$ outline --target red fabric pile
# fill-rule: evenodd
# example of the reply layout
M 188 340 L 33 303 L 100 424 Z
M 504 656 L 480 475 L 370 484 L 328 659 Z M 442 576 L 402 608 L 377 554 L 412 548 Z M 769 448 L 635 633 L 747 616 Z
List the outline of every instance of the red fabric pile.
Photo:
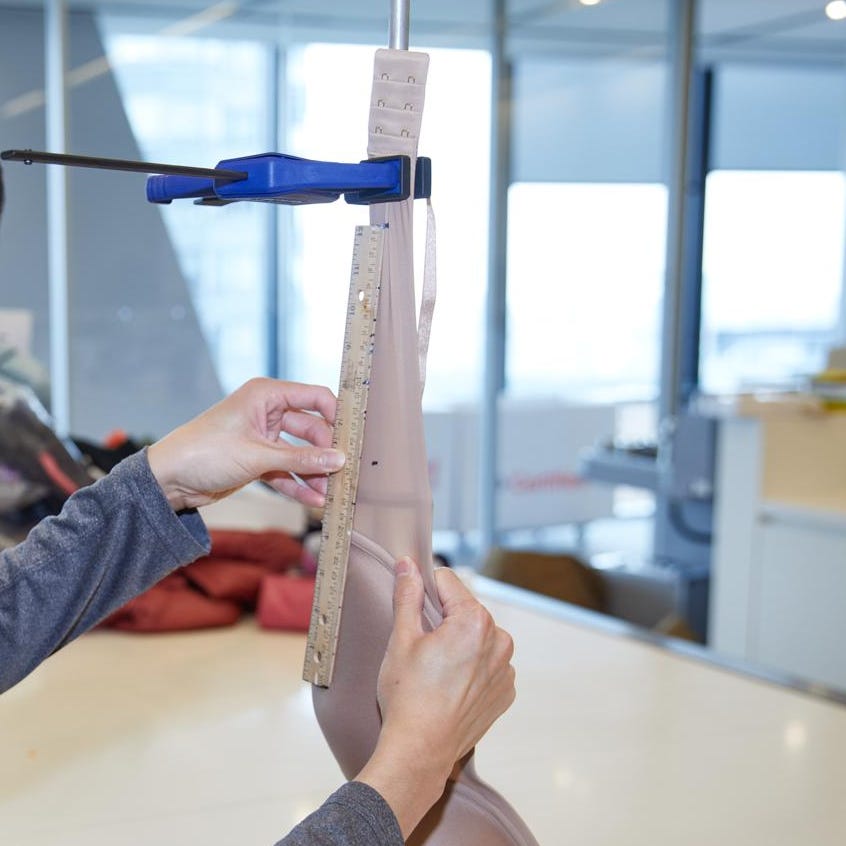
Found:
M 211 530 L 211 553 L 173 573 L 144 593 L 124 605 L 100 624 L 105 627 L 137 632 L 165 632 L 233 625 L 245 611 L 255 611 L 258 622 L 263 628 L 308 631 L 314 586 L 314 563 L 299 541 L 282 531 Z

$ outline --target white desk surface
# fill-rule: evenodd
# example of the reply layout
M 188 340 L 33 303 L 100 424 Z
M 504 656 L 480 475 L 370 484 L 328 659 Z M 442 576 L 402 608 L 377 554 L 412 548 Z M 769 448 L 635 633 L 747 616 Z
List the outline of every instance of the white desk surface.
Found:
M 515 637 L 519 692 L 516 704 L 483 741 L 477 753 L 479 772 L 517 806 L 544 846 L 655 846 L 659 844 L 829 846 L 846 844 L 846 706 L 742 676 L 551 612 L 523 607 L 518 593 L 478 580 L 476 586 L 497 619 Z M 270 846 L 338 786 L 341 778 L 313 719 L 308 687 L 299 678 L 305 636 L 263 632 L 249 619 L 233 628 L 175 635 L 142 636 L 99 631 L 84 636 L 0 698 L 0 841 L 9 846 L 132 846 L 202 844 L 206 846 Z

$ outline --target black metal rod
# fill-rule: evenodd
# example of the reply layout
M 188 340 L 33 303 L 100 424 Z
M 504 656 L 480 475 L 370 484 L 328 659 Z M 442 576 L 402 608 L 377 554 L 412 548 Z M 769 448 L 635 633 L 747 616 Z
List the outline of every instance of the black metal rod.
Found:
M 27 150 L 7 150 L 0 153 L 0 160 L 20 161 L 26 164 L 39 163 L 145 173 L 150 174 L 168 174 L 195 177 L 206 177 L 224 181 L 238 181 L 247 178 L 247 172 L 222 169 L 204 168 L 96 157 L 52 153 Z

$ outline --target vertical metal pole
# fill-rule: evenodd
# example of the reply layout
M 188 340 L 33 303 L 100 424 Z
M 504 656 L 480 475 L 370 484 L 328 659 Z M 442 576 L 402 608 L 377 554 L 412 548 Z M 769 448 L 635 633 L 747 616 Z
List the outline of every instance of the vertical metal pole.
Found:
M 284 347 L 280 337 L 282 330 L 280 319 L 280 300 L 283 296 L 282 287 L 287 279 L 280 256 L 281 217 L 279 204 L 269 203 L 266 233 L 267 241 L 265 273 L 266 315 L 265 331 L 267 332 L 265 368 L 268 376 L 279 378 L 281 373 L 287 370 Z M 282 48 L 277 45 L 271 52 L 268 79 L 270 89 L 268 127 L 268 149 L 275 150 L 283 149 L 285 145 L 280 145 L 281 113 L 280 103 L 282 87 L 281 68 L 284 61 L 284 55 L 280 58 Z
M 499 399 L 505 385 L 506 277 L 507 239 L 507 207 L 510 178 L 511 120 L 511 67 L 506 57 L 507 16 L 506 0 L 493 0 L 493 27 L 491 51 L 492 67 L 490 192 L 489 211 L 488 283 L 486 305 L 485 336 L 484 387 L 480 410 L 479 473 L 479 512 L 480 542 L 479 557 L 481 562 L 496 540 L 499 426 Z
M 702 301 L 705 194 L 707 177 L 710 169 L 710 155 L 713 73 L 710 68 L 694 68 L 691 76 L 688 151 L 685 179 L 685 210 L 680 313 L 679 387 L 679 402 L 682 409 L 687 407 L 699 388 Z
M 670 65 L 670 166 L 668 184 L 668 209 L 665 286 L 664 291 L 663 326 L 659 407 L 659 419 L 664 427 L 670 427 L 679 410 L 680 400 L 681 335 L 682 317 L 681 312 L 684 263 L 684 245 L 687 209 L 686 196 L 688 165 L 690 95 L 694 45 L 694 26 L 696 11 L 696 0 L 669 0 L 670 12 L 670 47 L 672 59 Z
M 656 492 L 653 551 L 656 560 L 672 566 L 677 575 L 679 591 L 678 608 L 702 638 L 706 635 L 701 591 L 693 591 L 694 578 L 700 579 L 710 557 L 709 544 L 692 541 L 693 532 L 680 528 L 681 501 L 676 482 L 682 459 L 676 451 L 679 434 L 678 424 L 686 411 L 686 400 L 692 392 L 697 369 L 698 337 L 701 255 L 696 255 L 696 221 L 699 214 L 699 234 L 701 238 L 701 215 L 696 196 L 695 150 L 704 140 L 704 122 L 698 121 L 699 138 L 695 139 L 692 119 L 694 46 L 696 0 L 669 0 L 671 24 L 669 33 L 671 57 L 668 93 L 669 132 L 668 215 L 659 408 L 658 455 L 659 486 Z M 710 522 L 710 504 L 687 501 L 687 513 L 698 513 L 697 526 Z M 705 90 L 697 90 L 697 100 Z
M 68 196 L 67 169 L 61 166 L 47 166 L 47 219 L 51 408 L 54 429 L 60 437 L 67 436 L 70 430 L 70 360 L 69 315 L 68 230 Z M 46 137 L 47 149 L 56 153 L 65 153 L 67 148 L 67 106 L 65 77 L 67 46 L 67 8 L 64 0 L 49 0 L 45 4 L 44 32 L 45 42 Z
M 389 35 L 389 45 L 391 49 L 402 50 L 408 50 L 409 46 L 410 22 L 410 0 L 392 0 Z

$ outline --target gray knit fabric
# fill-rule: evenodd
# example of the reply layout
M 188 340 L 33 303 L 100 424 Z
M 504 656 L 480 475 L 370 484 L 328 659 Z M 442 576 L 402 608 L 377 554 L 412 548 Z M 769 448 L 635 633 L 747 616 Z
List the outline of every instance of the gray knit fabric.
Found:
M 150 469 L 145 449 L 121 462 L 106 477 L 70 496 L 61 513 L 38 524 L 20 545 L 0 552 L 0 692 L 10 688 L 51 654 L 99 622 L 103 618 L 181 566 L 209 552 L 209 538 L 201 517 L 192 510 L 175 516 Z
M 393 812 L 378 792 L 368 785 L 352 781 L 342 786 L 315 812 L 308 817 L 279 842 L 275 846 L 400 846 L 404 843 L 400 829 Z

